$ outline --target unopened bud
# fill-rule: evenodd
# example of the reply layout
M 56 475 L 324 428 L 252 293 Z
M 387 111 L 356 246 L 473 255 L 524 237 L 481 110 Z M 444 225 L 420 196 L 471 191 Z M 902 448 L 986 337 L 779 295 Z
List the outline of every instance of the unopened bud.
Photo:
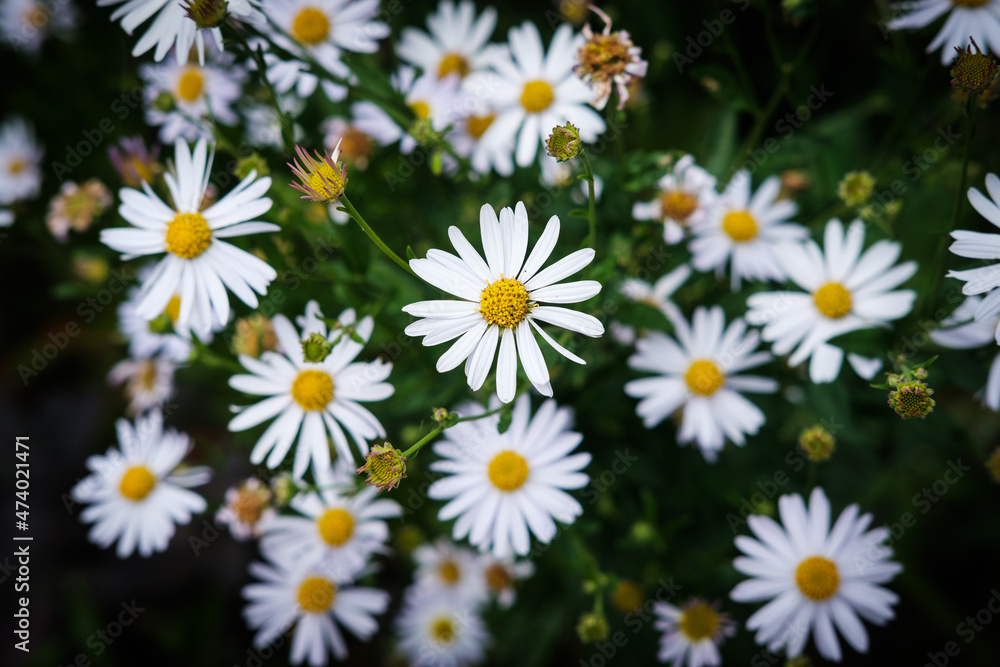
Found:
M 554 128 L 545 143 L 547 155 L 551 156 L 559 162 L 564 162 L 573 159 L 580 154 L 582 147 L 578 128 L 568 122 L 564 125 L 560 125 Z

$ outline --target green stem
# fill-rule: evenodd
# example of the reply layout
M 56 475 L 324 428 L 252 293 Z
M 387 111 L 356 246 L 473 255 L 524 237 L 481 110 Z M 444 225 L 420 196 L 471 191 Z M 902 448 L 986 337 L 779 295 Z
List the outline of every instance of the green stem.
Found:
M 435 428 L 407 450 L 402 453 L 403 458 L 408 458 L 417 453 L 423 446 L 429 442 L 444 430 L 459 423 L 463 422 L 476 420 L 490 416 L 499 412 L 507 408 L 507 404 L 474 416 L 465 417 L 450 419 L 438 424 Z
M 412 275 L 417 276 L 406 261 L 401 258 L 386 245 L 364 219 L 357 210 L 351 203 L 345 194 L 342 194 L 339 199 L 343 206 L 343 210 L 349 214 L 361 228 L 378 247 L 385 254 L 398 265 Z
M 594 174 L 591 162 L 585 151 L 580 152 L 585 171 L 585 178 L 588 184 L 588 213 L 589 233 L 585 247 L 594 248 L 596 243 L 596 198 Z
M 241 365 L 230 359 L 218 355 L 213 351 L 198 340 L 195 344 L 195 361 L 203 363 L 207 366 L 217 368 L 236 373 L 247 373 L 246 369 Z

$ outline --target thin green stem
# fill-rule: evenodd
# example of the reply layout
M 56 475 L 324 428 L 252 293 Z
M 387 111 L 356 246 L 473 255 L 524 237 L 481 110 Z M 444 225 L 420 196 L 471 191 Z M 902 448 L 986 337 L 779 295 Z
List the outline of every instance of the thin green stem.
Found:
M 594 248 L 596 243 L 596 197 L 594 173 L 590 160 L 585 151 L 580 152 L 585 171 L 585 178 L 588 184 L 588 214 L 589 232 L 585 247 Z
M 433 439 L 444 430 L 459 423 L 481 419 L 497 413 L 507 408 L 507 404 L 477 415 L 446 420 L 438 424 L 432 431 L 427 434 L 411 447 L 402 453 L 403 458 L 407 458 L 415 454 L 425 445 Z
M 342 194 L 339 199 L 343 206 L 343 210 L 350 215 L 361 228 L 378 247 L 385 254 L 398 265 L 412 275 L 416 276 L 415 272 L 410 268 L 409 264 L 395 253 L 384 243 L 373 229 L 368 224 L 357 210 L 351 203 L 345 194 Z

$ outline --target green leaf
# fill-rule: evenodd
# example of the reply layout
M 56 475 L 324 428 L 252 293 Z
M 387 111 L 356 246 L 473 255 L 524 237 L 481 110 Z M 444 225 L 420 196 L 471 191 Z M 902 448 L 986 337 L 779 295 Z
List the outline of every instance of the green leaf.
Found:
M 500 412 L 500 417 L 498 425 L 498 432 L 501 434 L 505 433 L 512 421 L 512 411 L 508 405 L 503 408 Z

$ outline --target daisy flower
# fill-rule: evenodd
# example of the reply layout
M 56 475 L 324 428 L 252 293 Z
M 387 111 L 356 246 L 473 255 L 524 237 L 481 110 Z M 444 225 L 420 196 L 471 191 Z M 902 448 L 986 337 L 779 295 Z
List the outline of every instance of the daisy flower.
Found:
M 34 197 L 38 194 L 42 179 L 40 165 L 43 152 L 37 142 L 30 126 L 22 118 L 13 118 L 0 125 L 0 205 Z
M 324 134 L 324 146 L 327 151 L 333 151 L 339 149 L 340 155 L 346 163 L 361 170 L 366 169 L 373 150 L 374 139 L 355 125 L 353 121 L 339 116 L 331 116 L 322 123 L 321 130 Z
M 226 238 L 280 230 L 277 225 L 263 222 L 248 222 L 270 210 L 272 201 L 264 195 L 272 184 L 269 177 L 259 178 L 254 170 L 230 192 L 204 211 L 201 206 L 209 181 L 213 156 L 208 155 L 207 141 L 199 140 L 192 154 L 186 142 L 178 141 L 175 146 L 176 172 L 164 174 L 172 202 L 170 207 L 144 182 L 142 192 L 127 188 L 120 191 L 120 216 L 136 227 L 101 230 L 101 241 L 129 259 L 166 252 L 150 279 L 143 284 L 138 312 L 150 320 L 161 314 L 175 295 L 180 295 L 179 323 L 183 328 L 194 322 L 210 322 L 221 327 L 229 323 L 230 309 L 226 287 L 251 308 L 257 308 L 258 300 L 254 292 L 263 295 L 277 273 L 265 261 L 222 240 Z
M 449 142 L 460 157 L 468 159 L 474 171 L 478 174 L 488 174 L 491 170 L 501 174 L 512 174 L 514 167 L 511 151 L 505 146 L 489 142 L 484 140 L 487 131 L 497 118 L 497 112 L 485 101 L 475 96 L 466 95 L 464 99 L 468 102 L 468 107 L 462 109 L 462 114 L 451 122 L 453 130 L 446 135 Z
M 126 186 L 136 188 L 141 188 L 143 182 L 152 183 L 155 176 L 163 170 L 158 162 L 160 146 L 154 145 L 151 149 L 147 149 L 142 137 L 123 137 L 118 144 L 108 148 L 108 156 L 114 168 Z
M 451 0 L 441 0 L 437 12 L 427 16 L 428 33 L 411 27 L 404 28 L 395 49 L 397 55 L 406 62 L 439 79 L 443 79 L 453 74 L 463 78 L 472 72 L 480 71 L 488 67 L 488 59 L 485 54 L 488 41 L 494 31 L 497 14 L 493 7 L 486 8 L 479 17 L 475 17 L 475 8 L 471 0 L 464 0 L 456 6 Z
M 109 448 L 106 454 L 88 457 L 87 464 L 92 473 L 72 489 L 74 500 L 91 505 L 81 513 L 81 521 L 94 524 L 89 533 L 89 539 L 104 549 L 118 539 L 117 555 L 123 559 L 138 549 L 141 556 L 147 557 L 155 551 L 164 551 L 174 532 L 174 525 L 189 523 L 192 513 L 204 512 L 207 503 L 201 496 L 183 487 L 198 486 L 208 481 L 211 471 L 203 466 L 177 471 L 178 465 L 191 447 L 188 436 L 171 429 L 163 433 L 163 419 L 159 410 L 154 410 L 148 416 L 137 419 L 134 425 L 123 419 L 116 422 L 120 449 Z
M 413 667 L 461 667 L 482 662 L 485 656 L 485 647 L 489 640 L 485 627 L 475 608 L 467 602 L 453 596 L 437 594 L 431 591 L 410 588 L 404 598 L 403 607 L 396 622 L 399 640 L 398 645 Z
M 976 321 L 974 317 L 982 302 L 982 297 L 970 296 L 948 317 L 941 321 L 940 328 L 930 332 L 931 339 L 940 346 L 952 349 L 976 349 L 987 345 L 994 346 L 995 334 L 1000 317 Z M 989 368 L 986 387 L 982 397 L 987 407 L 994 411 L 1000 411 L 1000 354 L 996 354 Z
M 371 588 L 351 586 L 324 565 L 299 562 L 293 564 L 269 558 L 269 563 L 251 563 L 250 572 L 262 581 L 247 585 L 242 592 L 248 603 L 243 613 L 251 629 L 257 630 L 252 644 L 259 649 L 268 646 L 294 625 L 294 635 L 291 642 L 290 660 L 293 665 L 307 661 L 315 667 L 329 663 L 328 653 L 340 662 L 349 655 L 340 626 L 362 641 L 367 641 L 377 632 L 378 624 L 374 616 L 385 612 L 391 599 L 387 592 Z
M 778 249 L 777 258 L 789 279 L 806 292 L 785 291 L 758 293 L 749 297 L 746 319 L 750 324 L 763 326 L 762 339 L 772 343 L 772 351 L 779 356 L 791 353 L 788 363 L 793 368 L 811 357 L 809 372 L 813 383 L 831 382 L 839 375 L 845 351 L 826 342 L 847 332 L 876 327 L 888 327 L 888 322 L 904 317 L 911 309 L 916 294 L 910 290 L 891 291 L 916 273 L 917 264 L 912 261 L 893 266 L 902 250 L 899 243 L 886 240 L 879 241 L 862 253 L 865 233 L 864 223 L 859 219 L 852 222 L 846 232 L 838 219 L 829 220 L 825 230 L 823 252 L 812 239 L 803 244 L 788 244 Z M 862 378 L 871 379 L 880 367 L 880 362 L 849 353 L 848 360 Z
M 147 358 L 132 358 L 124 360 L 115 365 L 109 373 L 108 380 L 112 386 L 125 385 L 125 393 L 129 400 L 128 413 L 133 415 L 142 413 L 152 408 L 160 408 L 172 396 L 174 389 L 174 374 L 176 367 L 175 363 L 170 357 L 156 356 Z
M 70 228 L 82 233 L 89 229 L 95 218 L 99 217 L 112 202 L 111 194 L 103 183 L 97 179 L 91 179 L 80 185 L 72 181 L 64 181 L 60 189 L 60 193 L 50 201 L 46 219 L 46 225 L 57 241 L 66 242 Z
M 717 275 L 721 276 L 728 261 L 730 265 L 732 291 L 738 290 L 742 279 L 763 281 L 768 280 L 782 281 L 786 278 L 776 257 L 775 248 L 779 243 L 805 239 L 809 235 L 806 228 L 787 220 L 797 212 L 797 206 L 788 200 L 776 201 L 781 187 L 779 177 L 769 177 L 751 197 L 750 174 L 744 170 L 735 175 L 708 214 L 701 220 L 690 222 L 694 237 L 689 244 L 694 268 L 700 271 L 715 269 Z
M 277 515 L 276 509 L 271 505 L 273 494 L 269 488 L 258 479 L 251 477 L 246 480 L 238 487 L 230 487 L 225 494 L 225 504 L 217 511 L 215 519 L 217 524 L 227 525 L 232 536 L 239 541 L 244 541 L 261 536 L 261 523 Z
M 669 603 L 658 602 L 653 610 L 657 617 L 655 627 L 664 633 L 661 639 L 660 650 L 657 657 L 660 662 L 672 662 L 673 667 L 697 667 L 722 665 L 718 647 L 725 638 L 736 633 L 736 624 L 728 618 L 727 614 L 718 612 L 717 606 L 693 597 L 679 608 Z
M 316 484 L 320 491 L 296 495 L 289 505 L 299 516 L 275 516 L 261 522 L 261 549 L 275 560 L 291 563 L 301 560 L 310 563 L 322 563 L 342 581 L 354 579 L 364 570 L 371 555 L 375 553 L 384 553 L 389 531 L 384 519 L 400 516 L 402 510 L 397 502 L 386 499 L 375 500 L 379 489 L 367 487 L 352 495 L 355 478 L 353 466 L 340 459 L 332 467 L 315 469 Z
M 697 307 L 691 327 L 682 317 L 673 319 L 677 340 L 661 332 L 654 332 L 636 342 L 637 353 L 628 360 L 630 368 L 661 374 L 657 377 L 632 380 L 625 385 L 625 393 L 640 400 L 636 410 L 647 428 L 652 428 L 678 409 L 682 410 L 678 442 L 684 444 L 694 440 L 708 461 L 714 461 L 726 438 L 738 445 L 745 444 L 745 435 L 755 435 L 766 417 L 755 405 L 742 396 L 742 392 L 769 393 L 778 390 L 777 382 L 766 377 L 738 375 L 743 371 L 771 361 L 771 354 L 756 351 L 760 335 L 755 331 L 747 332 L 745 322 L 738 318 L 725 327 L 725 317 L 720 306 L 711 308 Z
M 281 314 L 271 321 L 283 353 L 264 352 L 259 359 L 240 354 L 239 360 L 252 374 L 232 376 L 229 385 L 244 393 L 268 397 L 256 404 L 239 410 L 239 414 L 229 422 L 229 430 L 239 432 L 274 418 L 251 452 L 251 462 L 256 465 L 267 459 L 267 467 L 274 468 L 284 460 L 294 441 L 298 440 L 292 473 L 298 480 L 303 476 L 311 461 L 316 471 L 330 466 L 329 435 L 341 456 L 348 461 L 355 459 L 344 431 L 351 436 L 362 456 L 368 453 L 368 440 L 386 435 L 378 419 L 358 403 L 384 400 L 393 394 L 393 387 L 386 381 L 393 365 L 377 360 L 369 363 L 353 361 L 364 347 L 341 330 L 329 331 L 314 300 L 307 304 L 306 317 L 301 320 L 302 334 Z M 325 360 L 317 363 L 305 361 L 300 340 L 318 332 L 335 345 Z M 342 327 L 353 327 L 356 335 L 367 342 L 375 326 L 370 315 L 357 322 L 354 309 L 347 309 L 337 318 Z
M 63 36 L 75 27 L 78 19 L 76 8 L 69 0 L 63 0 L 58 3 L 48 3 L 37 0 L 4 0 L 0 5 L 0 32 L 4 37 L 4 42 L 17 52 L 23 50 L 33 55 L 38 53 L 44 40 L 50 35 Z
M 630 95 L 629 90 L 634 81 L 645 77 L 648 66 L 647 62 L 641 59 L 641 48 L 634 46 L 627 31 L 622 30 L 611 33 L 611 18 L 592 4 L 589 8 L 605 22 L 603 32 L 595 34 L 587 23 L 583 28 L 582 32 L 586 42 L 578 49 L 575 70 L 580 77 L 591 86 L 594 92 L 594 98 L 590 103 L 599 110 L 605 107 L 613 89 L 618 93 L 618 110 L 623 109 Z
M 480 554 L 480 567 L 486 583 L 489 594 L 494 597 L 501 609 L 507 609 L 514 603 L 516 595 L 515 590 L 515 582 L 532 577 L 534 573 L 534 564 L 529 560 L 517 561 L 510 557 L 504 558 L 496 558 L 491 553 Z
M 970 45 L 970 38 L 981 44 L 985 44 L 994 52 L 1000 52 L 1000 0 L 917 0 L 910 2 L 902 2 L 891 6 L 894 11 L 905 12 L 888 23 L 888 28 L 892 30 L 909 29 L 919 29 L 927 26 L 944 14 L 949 14 L 943 26 L 926 50 L 929 54 L 941 47 L 941 65 L 949 65 L 953 56 L 953 47 L 965 49 Z
M 632 216 L 637 220 L 653 220 L 664 224 L 664 240 L 671 245 L 682 241 L 688 227 L 693 224 L 705 224 L 708 215 L 718 196 L 715 189 L 716 179 L 703 169 L 695 164 L 693 156 L 685 155 L 677 161 L 671 172 L 663 176 L 658 183 L 658 197 L 650 202 L 638 202 L 633 205 Z
M 461 423 L 445 431 L 445 439 L 434 446 L 434 450 L 442 459 L 431 464 L 431 470 L 450 474 L 429 486 L 428 497 L 438 500 L 450 500 L 437 514 L 442 522 L 458 517 L 452 533 L 455 540 L 468 537 L 471 544 L 483 551 L 491 550 L 496 558 L 527 554 L 530 546 L 529 529 L 541 543 L 549 543 L 557 533 L 555 520 L 570 525 L 582 512 L 582 506 L 563 489 L 580 489 L 589 482 L 589 477 L 580 471 L 591 461 L 588 453 L 569 454 L 581 443 L 582 435 L 571 430 L 572 415 L 569 408 L 559 408 L 554 400 L 545 400 L 532 418 L 528 394 L 523 394 L 514 404 L 511 426 L 501 435 L 498 430 L 499 415 Z M 462 407 L 463 414 L 474 414 L 478 407 L 471 405 Z
M 446 538 L 440 538 L 436 542 L 419 546 L 413 554 L 417 565 L 415 575 L 415 586 L 442 594 L 453 595 L 475 606 L 485 601 L 487 595 L 486 582 L 479 554 L 467 548 L 456 545 Z
M 682 317 L 679 309 L 671 300 L 672 296 L 691 275 L 690 265 L 682 264 L 672 271 L 658 279 L 655 284 L 651 285 L 640 279 L 627 279 L 620 284 L 619 291 L 625 296 L 632 301 L 643 303 L 659 311 L 669 318 L 676 319 Z
M 756 642 L 775 652 L 784 647 L 790 659 L 800 655 L 811 633 L 821 656 L 828 660 L 841 661 L 842 655 L 834 627 L 857 652 L 865 653 L 868 649 L 868 635 L 858 616 L 880 626 L 895 616 L 891 608 L 899 599 L 895 594 L 879 585 L 890 581 L 903 567 L 889 560 L 893 551 L 882 544 L 890 535 L 886 527 L 867 530 L 872 518 L 871 514 L 858 515 L 857 504 L 848 505 L 830 530 L 830 505 L 822 488 L 812 490 L 808 510 L 800 494 L 783 495 L 778 502 L 782 526 L 767 516 L 750 515 L 747 523 L 757 539 L 737 535 L 735 545 L 745 555 L 735 559 L 733 567 L 752 578 L 737 585 L 731 593 L 731 599 L 741 602 L 770 601 L 747 620 L 746 628 L 757 631 Z
M 491 63 L 496 73 L 484 84 L 485 77 L 467 77 L 465 88 L 473 96 L 482 86 L 492 90 L 491 100 L 497 111 L 497 117 L 487 130 L 483 140 L 514 155 L 518 166 L 525 167 L 533 163 L 539 148 L 555 126 L 571 122 L 578 128 L 584 142 L 593 142 L 605 129 L 605 122 L 597 112 L 586 103 L 593 97 L 590 88 L 574 74 L 575 55 L 582 38 L 574 37 L 571 26 L 564 24 L 557 29 L 546 54 L 537 28 L 527 21 L 522 26 L 511 28 L 509 35 L 509 49 L 492 51 Z
M 410 260 L 410 265 L 416 274 L 437 288 L 459 297 L 462 301 L 435 300 L 413 303 L 403 308 L 404 312 L 423 319 L 408 326 L 405 331 L 408 336 L 424 336 L 423 345 L 429 346 L 459 338 L 437 361 L 438 372 L 447 372 L 464 362 L 469 386 L 476 391 L 483 385 L 499 344 L 497 367 L 497 394 L 507 404 L 515 397 L 518 356 L 529 380 L 538 392 L 546 396 L 552 395 L 547 366 L 532 332 L 532 328 L 559 352 L 571 360 L 583 364 L 583 360 L 557 343 L 539 326 L 539 322 L 553 324 L 590 337 L 598 337 L 604 333 L 603 325 L 593 316 L 557 306 L 540 305 L 546 303 L 574 303 L 587 300 L 600 292 L 601 284 L 589 280 L 555 284 L 590 264 L 595 254 L 593 249 L 580 249 L 539 272 L 554 248 L 559 234 L 559 218 L 553 215 L 527 259 L 528 223 L 526 208 L 519 201 L 514 210 L 503 208 L 499 218 L 488 204 L 480 210 L 480 226 L 486 257 L 485 262 L 456 226 L 449 227 L 449 236 L 460 257 L 435 249 L 428 251 L 427 258 Z
M 978 305 L 975 315 L 975 322 L 989 322 L 993 324 L 995 340 L 1000 346 L 1000 326 L 997 319 L 1000 314 L 1000 290 L 996 289 L 1000 284 L 1000 265 L 994 264 L 973 269 L 958 271 L 951 271 L 946 275 L 966 282 L 962 289 L 963 294 L 970 295 L 987 294 Z M 994 233 L 986 233 L 957 230 L 950 233 L 955 240 L 950 247 L 950 251 L 958 256 L 982 260 L 993 260 L 1000 259 L 1000 236 Z M 990 223 L 996 227 L 1000 227 L 1000 177 L 991 173 L 986 176 L 986 186 L 988 197 L 974 187 L 969 189 L 968 198 L 973 207 Z

